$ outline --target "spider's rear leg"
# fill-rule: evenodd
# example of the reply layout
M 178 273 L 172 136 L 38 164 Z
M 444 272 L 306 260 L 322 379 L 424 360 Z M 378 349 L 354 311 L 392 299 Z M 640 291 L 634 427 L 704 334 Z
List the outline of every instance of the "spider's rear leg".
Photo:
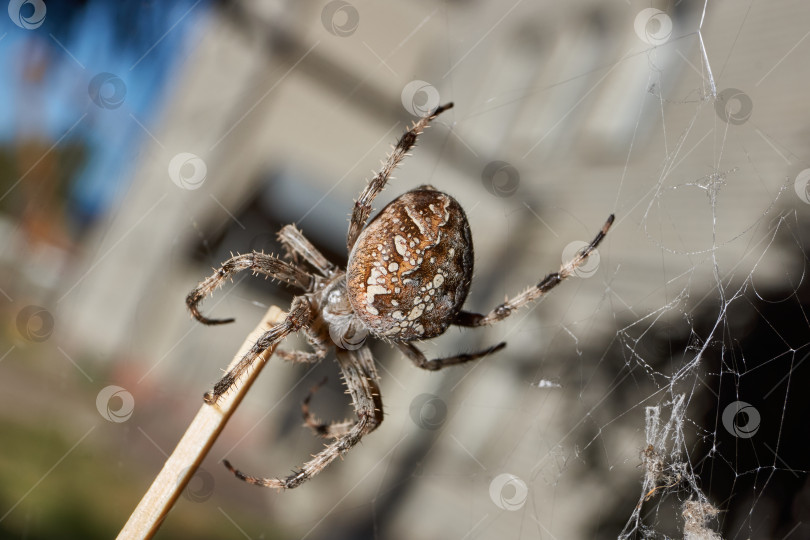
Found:
M 255 252 L 235 256 L 225 262 L 219 270 L 203 281 L 193 290 L 188 295 L 186 301 L 189 310 L 196 319 L 204 324 L 210 325 L 223 324 L 233 322 L 234 318 L 224 319 L 210 319 L 199 313 L 198 304 L 224 282 L 234 274 L 247 269 L 279 280 L 306 291 L 311 290 L 315 280 L 313 276 L 295 266 L 266 254 Z
M 463 311 L 459 312 L 452 324 L 459 326 L 470 327 L 485 326 L 504 319 L 521 307 L 547 293 L 565 279 L 573 275 L 575 271 L 585 263 L 590 255 L 605 237 L 614 221 L 614 215 L 611 214 L 595 238 L 572 259 L 561 266 L 559 271 L 549 274 L 535 286 L 528 289 L 514 298 L 499 305 L 486 315 Z
M 396 345 L 402 352 L 412 360 L 417 367 L 428 370 L 435 371 L 443 368 L 449 366 L 461 364 L 475 360 L 492 354 L 504 348 L 506 344 L 504 341 L 498 344 L 477 352 L 460 354 L 449 357 L 428 360 L 420 350 L 416 346 L 409 342 L 397 342 Z
M 260 354 L 282 340 L 288 335 L 297 331 L 310 324 L 312 316 L 310 304 L 306 298 L 300 296 L 294 298 L 289 312 L 282 322 L 273 326 L 261 336 L 251 348 L 239 361 L 220 381 L 216 383 L 213 389 L 205 393 L 204 399 L 207 404 L 215 404 L 219 397 L 226 393 L 254 361 L 258 359 Z
M 293 489 L 320 472 L 333 461 L 356 445 L 364 436 L 375 429 L 384 419 L 377 375 L 373 368 L 373 360 L 368 346 L 360 349 L 352 351 L 337 349 L 337 357 L 345 382 L 352 397 L 357 419 L 353 426 L 305 464 L 295 473 L 284 478 L 262 478 L 248 475 L 234 468 L 227 460 L 223 460 L 226 467 L 236 476 L 242 480 L 255 485 L 280 489 Z
M 309 407 L 311 400 L 314 395 L 327 381 L 327 377 L 324 377 L 321 381 L 312 387 L 302 403 L 301 407 L 304 420 L 304 425 L 310 428 L 319 437 L 334 439 L 343 436 L 352 428 L 356 421 L 352 420 L 345 420 L 341 422 L 324 423 L 314 416 Z
M 371 205 L 376 196 L 382 191 L 396 166 L 403 160 L 407 153 L 415 144 L 418 137 L 435 117 L 454 106 L 451 102 L 440 106 L 435 110 L 414 123 L 410 129 L 404 133 L 397 143 L 394 149 L 388 156 L 380 171 L 370 180 L 356 201 L 351 217 L 347 240 L 347 250 L 350 254 L 371 212 Z

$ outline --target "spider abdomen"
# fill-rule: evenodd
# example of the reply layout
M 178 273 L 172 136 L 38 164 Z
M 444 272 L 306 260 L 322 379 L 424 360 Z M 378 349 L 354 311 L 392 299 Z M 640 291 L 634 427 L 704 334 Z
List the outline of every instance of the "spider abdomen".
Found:
M 473 248 L 470 230 L 464 211 L 456 199 L 429 186 L 421 186 L 400 196 L 384 208 L 362 231 L 350 254 L 347 271 L 347 287 L 353 310 L 374 335 L 397 341 L 426 339 L 443 333 L 460 310 L 469 290 L 473 268 Z

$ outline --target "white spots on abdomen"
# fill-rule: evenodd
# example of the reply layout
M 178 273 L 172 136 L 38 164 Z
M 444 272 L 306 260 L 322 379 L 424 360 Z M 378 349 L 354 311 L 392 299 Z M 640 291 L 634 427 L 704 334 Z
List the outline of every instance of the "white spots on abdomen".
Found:
M 421 215 L 414 209 L 406 205 L 405 211 L 408 216 L 411 220 L 417 227 L 422 235 L 424 236 L 428 235 L 430 231 L 429 229 L 430 221 Z
M 368 311 L 373 314 L 377 315 L 377 310 L 373 306 L 374 301 L 376 295 L 389 294 L 389 291 L 384 287 L 380 285 L 368 285 L 366 288 L 366 302 L 368 305 Z
M 407 253 L 407 242 L 405 238 L 399 234 L 394 237 L 395 248 L 397 252 L 400 256 L 405 257 Z
M 421 316 L 424 310 L 424 306 L 421 302 L 411 309 L 407 317 L 409 321 L 413 321 Z
M 386 283 L 386 279 L 385 276 L 387 273 L 384 268 L 373 267 L 370 272 L 369 278 L 367 280 L 367 285 L 381 285 Z
M 458 204 L 449 196 L 438 193 L 425 193 L 417 191 L 399 198 L 399 206 L 389 205 L 361 234 L 355 247 L 356 253 L 350 257 L 349 281 L 355 288 L 353 305 L 357 313 L 373 332 L 398 339 L 417 339 L 426 335 L 439 335 L 449 323 L 455 309 L 463 302 L 468 282 L 459 283 L 459 275 L 464 269 L 457 256 L 469 234 L 463 211 L 459 210 L 457 219 L 453 216 Z

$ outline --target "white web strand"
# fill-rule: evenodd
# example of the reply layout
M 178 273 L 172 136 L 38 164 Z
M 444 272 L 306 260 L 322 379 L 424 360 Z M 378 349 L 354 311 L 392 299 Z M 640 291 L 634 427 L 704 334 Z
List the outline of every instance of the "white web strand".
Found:
M 717 99 L 717 93 L 716 86 L 704 42 L 702 34 L 702 29 L 708 4 L 708 0 L 705 1 L 700 21 L 699 27 L 697 32 L 699 39 L 702 56 L 709 80 L 710 88 L 710 94 L 713 99 Z

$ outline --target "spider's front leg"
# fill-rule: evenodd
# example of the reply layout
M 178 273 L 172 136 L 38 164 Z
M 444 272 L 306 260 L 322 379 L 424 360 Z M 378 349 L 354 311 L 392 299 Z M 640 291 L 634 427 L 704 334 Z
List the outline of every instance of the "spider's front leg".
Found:
M 415 145 L 418 135 L 422 133 L 431 121 L 443 112 L 453 107 L 453 102 L 438 107 L 435 111 L 415 122 L 411 128 L 402 135 L 394 149 L 388 156 L 381 170 L 372 178 L 355 203 L 351 218 L 347 239 L 347 251 L 350 253 L 371 212 L 371 205 L 374 199 L 384 188 L 393 171 L 406 155 L 409 150 Z
M 313 276 L 295 266 L 266 254 L 255 252 L 235 256 L 223 263 L 222 267 L 192 290 L 186 298 L 188 308 L 194 317 L 203 324 L 212 325 L 234 322 L 234 318 L 224 319 L 210 319 L 199 313 L 198 304 L 224 282 L 234 274 L 244 270 L 251 270 L 256 274 L 263 274 L 307 291 L 311 290 L 315 280 Z
M 330 262 L 294 225 L 290 224 L 283 227 L 277 235 L 278 239 L 287 250 L 290 256 L 294 258 L 300 256 L 310 264 L 320 273 L 325 277 L 330 277 L 338 270 L 337 266 Z
M 215 404 L 219 397 L 226 393 L 254 361 L 258 359 L 261 353 L 281 341 L 288 335 L 297 331 L 309 325 L 312 319 L 312 312 L 309 300 L 305 297 L 300 296 L 294 298 L 289 312 L 282 322 L 272 327 L 260 337 L 247 353 L 239 361 L 220 381 L 216 383 L 213 389 L 204 395 L 205 402 L 209 404 Z
M 535 286 L 496 307 L 486 315 L 461 311 L 452 322 L 457 326 L 472 327 L 485 326 L 504 319 L 523 306 L 545 294 L 555 287 L 565 279 L 573 275 L 575 271 L 585 263 L 590 255 L 603 240 L 614 221 L 615 217 L 611 214 L 595 238 L 572 259 L 561 266 L 559 271 L 549 274 Z
M 357 350 L 351 351 L 337 348 L 337 359 L 345 382 L 351 395 L 357 418 L 356 422 L 323 450 L 302 466 L 300 470 L 285 478 L 261 478 L 248 475 L 236 469 L 225 459 L 224 464 L 233 474 L 242 480 L 255 485 L 280 489 L 290 489 L 296 487 L 321 471 L 333 461 L 353 447 L 367 434 L 376 428 L 383 420 L 382 404 L 377 376 L 370 350 L 365 346 Z

